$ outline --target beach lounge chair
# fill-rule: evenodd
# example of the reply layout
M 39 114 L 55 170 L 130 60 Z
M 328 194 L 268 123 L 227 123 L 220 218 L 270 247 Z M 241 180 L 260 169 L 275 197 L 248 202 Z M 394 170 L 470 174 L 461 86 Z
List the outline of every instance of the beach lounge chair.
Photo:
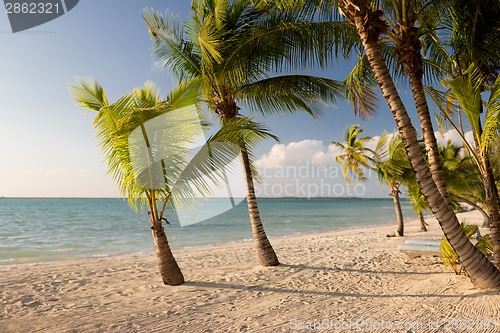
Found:
M 440 257 L 440 239 L 426 238 L 412 238 L 405 241 L 405 243 L 398 246 L 398 250 L 406 254 L 413 259 L 417 257 L 424 256 L 429 256 Z

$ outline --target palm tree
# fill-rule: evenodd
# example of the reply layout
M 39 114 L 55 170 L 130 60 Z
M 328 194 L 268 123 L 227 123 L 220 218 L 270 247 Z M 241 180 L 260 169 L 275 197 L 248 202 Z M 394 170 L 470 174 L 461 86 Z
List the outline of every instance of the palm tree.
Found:
M 488 212 L 490 219 L 490 229 L 494 250 L 493 254 L 496 266 L 500 268 L 500 218 L 498 190 L 488 154 L 488 149 L 490 144 L 498 135 L 500 116 L 500 76 L 499 76 L 491 93 L 489 101 L 487 105 L 485 119 L 485 125 L 484 130 L 481 121 L 481 114 L 483 111 L 481 97 L 481 86 L 475 81 L 474 77 L 477 73 L 471 66 L 468 72 L 449 81 L 449 84 L 461 107 L 471 123 L 477 152 L 475 155 L 484 184 L 486 204 L 488 208 Z
M 272 11 L 267 7 L 262 8 L 248 0 L 234 1 L 212 0 L 200 1 L 194 0 L 191 7 L 193 16 L 184 24 L 170 14 L 163 15 L 147 8 L 142 13 L 154 42 L 154 57 L 177 76 L 182 84 L 188 86 L 199 95 L 201 100 L 220 118 L 221 126 L 238 116 L 241 106 L 251 111 L 264 114 L 303 111 L 315 115 L 314 101 L 334 102 L 337 97 L 358 100 L 358 110 L 366 112 L 373 110 L 375 97 L 368 88 L 347 90 L 343 82 L 307 75 L 290 74 L 280 75 L 281 71 L 291 70 L 314 62 L 315 57 L 307 52 L 320 43 L 319 36 L 325 39 L 321 33 L 314 34 L 313 30 L 295 29 L 301 24 L 294 13 Z M 279 265 L 279 261 L 267 237 L 261 220 L 254 189 L 251 150 L 243 143 L 240 148 L 247 191 L 247 203 L 259 262 L 265 266 Z M 320 32 L 333 33 L 323 27 Z
M 363 168 L 369 169 L 376 172 L 381 182 L 387 185 L 391 190 L 389 195 L 393 198 L 398 226 L 396 233 L 397 236 L 404 236 L 404 221 L 400 201 L 400 187 L 411 171 L 399 136 L 393 135 L 389 143 L 387 145 L 387 137 L 384 132 L 380 137 L 374 150 L 366 147 L 367 143 L 372 138 L 368 136 L 358 138 L 363 131 L 359 125 L 352 125 L 346 130 L 345 137 L 345 142 L 331 142 L 343 151 L 336 158 L 337 162 L 343 165 L 344 177 L 349 184 L 349 172 L 360 181 L 368 180 L 364 173 Z
M 472 161 L 471 157 L 463 153 L 463 147 L 455 145 L 450 139 L 446 144 L 438 146 L 440 156 L 442 163 L 442 171 L 446 186 L 449 192 L 451 201 L 456 209 L 461 209 L 459 203 L 466 203 L 482 213 L 486 221 L 489 221 L 489 217 L 485 211 L 477 204 L 482 202 L 483 190 L 477 167 Z M 426 231 L 426 224 L 422 212 L 429 209 L 429 207 L 413 175 L 409 175 L 405 182 L 407 197 L 412 201 L 414 210 L 418 214 L 421 225 L 421 230 Z
M 483 207 L 487 210 L 486 196 L 483 179 L 479 167 L 479 161 L 476 150 L 474 145 L 467 141 L 462 112 L 462 110 L 455 105 L 456 99 L 451 91 L 445 92 L 440 91 L 431 87 L 426 87 L 427 92 L 440 111 L 436 118 L 440 127 L 441 132 L 448 130 L 450 125 L 460 137 L 463 143 L 465 149 L 463 154 L 467 159 L 465 165 L 468 165 L 467 169 L 471 169 L 463 182 L 457 182 L 453 181 L 453 173 L 451 176 L 452 181 L 450 183 L 446 174 L 446 169 L 444 170 L 445 178 L 452 202 L 461 202 L 469 205 L 482 214 L 484 219 L 483 226 L 489 228 L 491 219 Z M 496 156 L 491 146 L 489 157 Z M 461 185 L 458 190 L 454 188 L 458 185 Z M 442 157 L 444 156 L 440 147 L 440 153 Z M 492 167 L 495 167 L 496 163 L 492 163 Z
M 411 173 L 411 169 L 400 137 L 395 133 L 392 137 L 385 151 L 379 154 L 379 156 L 376 162 L 376 170 L 380 181 L 390 187 L 390 195 L 393 199 L 395 208 L 398 225 L 396 236 L 404 236 L 404 221 L 400 201 L 400 188 Z
M 456 0 L 451 3 L 448 30 L 449 36 L 449 43 L 437 48 L 442 55 L 442 62 L 432 64 L 444 73 L 448 78 L 446 82 L 451 89 L 452 94 L 447 94 L 449 99 L 457 99 L 472 128 L 477 152 L 464 139 L 464 144 L 470 148 L 470 152 L 478 165 L 483 180 L 486 197 L 486 204 L 490 216 L 490 229 L 495 250 L 494 255 L 496 267 L 500 267 L 500 219 L 498 189 L 496 185 L 488 151 L 488 146 L 495 134 L 498 121 L 495 109 L 496 102 L 490 98 L 489 107 L 494 108 L 486 113 L 485 126 L 485 131 L 490 133 L 483 135 L 483 125 L 481 121 L 481 115 L 483 108 L 480 101 L 482 92 L 492 85 L 500 72 L 500 31 L 500 4 L 496 1 L 470 1 Z M 439 95 L 434 92 L 433 97 L 441 103 Z M 445 111 L 443 114 L 448 120 L 452 119 Z M 464 128 L 460 126 L 453 125 L 459 131 Z
M 343 164 L 343 171 L 344 177 L 350 185 L 349 172 L 360 181 L 366 181 L 367 178 L 362 168 L 371 169 L 370 160 L 370 155 L 373 156 L 375 152 L 372 150 L 366 147 L 367 142 L 372 138 L 368 136 L 362 137 L 358 137 L 364 130 L 358 125 L 351 125 L 346 131 L 344 137 L 344 142 L 333 141 L 332 144 L 333 144 L 341 149 L 342 153 L 336 157 L 336 161 L 341 164 Z
M 482 184 L 477 165 L 473 162 L 471 157 L 465 154 L 463 146 L 459 146 L 448 140 L 447 144 L 443 146 L 439 146 L 439 153 L 443 162 L 443 174 L 449 191 L 452 198 L 462 199 L 463 197 L 468 198 L 472 201 L 481 201 L 481 197 L 485 197 L 481 192 L 482 188 Z
M 423 139 L 425 146 L 431 174 L 434 181 L 446 203 L 450 203 L 449 196 L 445 184 L 437 141 L 434 132 L 431 116 L 426 98 L 424 86 L 424 74 L 431 79 L 436 79 L 435 69 L 423 62 L 422 51 L 433 56 L 433 60 L 439 60 L 442 55 L 434 51 L 432 43 L 440 39 L 437 35 L 437 28 L 444 23 L 448 13 L 446 9 L 451 1 L 431 0 L 422 1 L 412 0 L 397 0 L 384 3 L 384 18 L 392 30 L 383 32 L 394 45 L 394 53 L 404 75 L 408 76 L 414 101 L 422 130 Z M 424 68 L 428 72 L 424 73 Z
M 439 74 L 434 68 L 423 61 L 421 52 L 423 48 L 426 53 L 432 54 L 434 60 L 439 60 L 443 56 L 442 50 L 434 45 L 439 38 L 437 28 L 444 23 L 449 16 L 446 10 L 451 2 L 447 0 L 395 0 L 381 2 L 369 1 L 365 2 L 374 8 L 378 5 L 383 6 L 383 11 L 374 9 L 372 13 L 376 16 L 384 17 L 384 23 L 377 28 L 383 29 L 384 38 L 378 41 L 383 55 L 395 75 L 405 75 L 409 77 L 411 89 L 421 126 L 428 159 L 430 163 L 430 170 L 432 177 L 445 201 L 449 204 L 449 199 L 442 173 L 442 166 L 439 159 L 438 147 L 433 128 L 431 117 L 426 99 L 423 82 L 424 74 L 428 80 L 438 82 Z M 319 11 L 319 17 L 328 20 L 334 19 L 338 20 L 338 16 L 334 14 L 336 5 L 344 3 L 356 5 L 357 1 L 321 1 L 315 0 L 293 1 L 292 5 L 286 0 L 274 0 L 275 3 L 283 5 L 283 3 L 296 8 L 305 7 L 300 10 L 311 15 L 315 19 Z M 352 37 L 352 33 L 347 33 L 349 40 L 339 37 L 337 42 L 353 47 L 358 47 L 358 39 Z M 331 22 L 332 26 L 337 26 L 341 22 Z M 318 53 L 325 54 L 322 48 Z M 340 14 L 344 13 L 340 5 Z
M 413 210 L 417 213 L 419 219 L 421 231 L 425 232 L 429 231 L 427 229 L 428 224 L 426 222 L 423 214 L 424 210 L 429 209 L 428 205 L 413 174 L 411 178 L 405 181 L 407 198 L 411 201 L 413 206 Z
M 195 107 L 191 105 L 195 100 L 181 89 L 172 91 L 165 102 L 160 99 L 160 91 L 154 84 L 148 83 L 143 87 L 125 95 L 113 104 L 109 104 L 103 88 L 95 79 L 79 79 L 77 85 L 71 87 L 72 97 L 80 106 L 97 113 L 93 123 L 108 164 L 109 173 L 113 175 L 124 196 L 128 197 L 129 204 L 137 209 L 138 205 L 148 208 L 159 269 L 164 285 L 178 285 L 184 283 L 184 277 L 171 251 L 162 222 L 168 222 L 165 216 L 167 204 L 177 208 L 193 200 L 199 195 L 207 194 L 209 190 L 207 180 L 216 184 L 222 179 L 225 167 L 237 156 L 236 141 L 243 136 L 248 136 L 246 140 L 250 145 L 255 143 L 256 134 L 265 137 L 266 133 L 248 119 L 239 119 L 213 135 L 206 142 L 203 147 L 193 154 L 190 149 L 195 137 L 203 134 L 204 130 L 201 124 Z M 191 159 L 186 158 L 193 155 Z
M 472 245 L 463 232 L 451 205 L 441 194 L 438 186 L 433 178 L 422 154 L 415 130 L 397 90 L 382 53 L 382 49 L 379 43 L 380 37 L 388 32 L 388 25 L 383 19 L 383 12 L 377 8 L 377 3 L 366 0 L 339 0 L 338 5 L 340 10 L 356 28 L 360 37 L 371 68 L 395 120 L 409 158 L 410 163 L 420 187 L 433 213 L 439 222 L 448 240 L 458 254 L 474 285 L 486 288 L 500 288 L 500 271 L 489 262 L 487 258 Z

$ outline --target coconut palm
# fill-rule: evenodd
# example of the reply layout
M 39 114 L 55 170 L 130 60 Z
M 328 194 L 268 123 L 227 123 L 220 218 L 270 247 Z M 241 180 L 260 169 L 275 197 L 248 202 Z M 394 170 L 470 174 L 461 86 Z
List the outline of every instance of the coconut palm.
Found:
M 464 149 L 463 155 L 467 157 L 467 164 L 472 170 L 464 182 L 450 182 L 446 180 L 452 202 L 461 202 L 469 205 L 482 214 L 484 220 L 483 227 L 489 228 L 491 219 L 485 209 L 487 209 L 486 196 L 483 178 L 479 169 L 479 161 L 475 145 L 469 142 L 466 137 L 464 122 L 467 118 L 462 115 L 463 111 L 455 105 L 456 99 L 451 91 L 445 92 L 440 91 L 431 87 L 426 87 L 427 92 L 440 111 L 436 118 L 440 127 L 441 132 L 447 131 L 451 126 L 462 140 Z M 459 185 L 461 185 L 458 191 L 449 187 Z M 490 152 L 489 157 L 496 156 L 494 152 Z M 496 163 L 492 163 L 493 168 Z M 449 178 L 446 174 L 444 178 Z
M 422 130 L 423 137 L 430 166 L 431 175 L 445 201 L 450 202 L 442 173 L 442 168 L 439 158 L 437 142 L 434 133 L 431 117 L 423 88 L 423 78 L 432 79 L 435 83 L 439 74 L 433 67 L 424 62 L 421 54 L 422 48 L 428 54 L 432 54 L 434 60 L 438 60 L 443 56 L 441 48 L 435 48 L 435 44 L 439 37 L 437 33 L 437 28 L 446 23 L 449 16 L 447 11 L 450 1 L 446 0 L 396 0 L 392 1 L 372 2 L 383 7 L 383 12 L 375 9 L 373 13 L 384 17 L 384 24 L 379 27 L 383 29 L 384 35 L 379 41 L 379 45 L 386 61 L 394 74 L 398 76 L 402 74 L 409 77 L 411 89 Z M 336 6 L 342 1 L 325 1 L 313 0 L 293 1 L 293 5 L 284 0 L 275 0 L 274 2 L 281 5 L 285 3 L 296 8 L 305 7 L 300 10 L 306 13 L 312 13 L 312 17 L 319 12 L 321 18 L 338 20 L 338 15 L 333 14 Z M 350 34 L 351 39 L 349 46 L 358 47 L 358 40 Z M 355 4 L 357 1 L 347 1 L 343 3 Z M 332 25 L 337 25 L 341 22 L 332 22 Z M 344 44 L 346 39 L 340 39 Z M 342 7 L 339 14 L 343 14 Z M 423 73 L 425 68 L 428 73 Z M 321 49 L 320 54 L 325 53 Z
M 350 184 L 349 174 L 352 174 L 358 181 L 366 181 L 367 178 L 362 168 L 370 169 L 371 167 L 370 160 L 376 152 L 366 147 L 366 145 L 371 138 L 370 136 L 360 137 L 359 136 L 364 130 L 358 125 L 351 125 L 346 131 L 344 137 L 344 142 L 333 141 L 332 144 L 333 144 L 341 149 L 342 153 L 335 158 L 337 162 L 343 165 L 343 171 L 344 177 L 349 184 Z
M 184 283 L 184 277 L 171 251 L 163 225 L 163 221 L 168 222 L 165 216 L 167 204 L 177 208 L 190 202 L 200 195 L 209 194 L 209 182 L 217 184 L 223 177 L 224 170 L 238 154 L 237 141 L 244 137 L 248 145 L 253 145 L 259 137 L 267 137 L 266 132 L 250 120 L 239 118 L 210 137 L 197 152 L 191 152 L 190 146 L 196 137 L 203 134 L 204 130 L 194 106 L 189 104 L 196 101 L 182 89 L 172 91 L 166 101 L 160 100 L 160 91 L 154 84 L 148 83 L 143 87 L 125 95 L 113 104 L 109 104 L 103 88 L 95 79 L 79 79 L 77 85 L 71 87 L 72 96 L 82 107 L 97 113 L 93 123 L 108 165 L 109 173 L 113 175 L 123 195 L 127 197 L 130 205 L 135 208 L 147 206 L 160 274 L 165 285 L 178 285 Z
M 443 56 L 440 62 L 432 64 L 441 70 L 447 77 L 446 83 L 451 89 L 452 94 L 447 94 L 447 100 L 457 100 L 470 124 L 474 135 L 476 151 L 464 139 L 464 144 L 470 148 L 470 152 L 477 163 L 484 183 L 486 204 L 490 218 L 490 226 L 493 244 L 495 249 L 494 254 L 496 267 L 500 267 L 500 220 L 498 190 L 496 186 L 488 149 L 493 137 L 496 137 L 498 118 L 494 98 L 490 100 L 484 125 L 484 130 L 481 118 L 483 107 L 481 101 L 481 95 L 488 86 L 493 86 L 495 80 L 500 72 L 500 3 L 496 1 L 472 1 L 454 0 L 450 6 L 450 22 L 447 28 L 450 36 L 448 43 L 441 46 L 440 52 Z M 460 126 L 453 125 L 459 132 L 464 129 Z M 433 95 L 440 104 L 439 95 L 434 93 Z M 442 112 L 445 117 L 452 120 L 448 113 Z M 442 111 L 450 110 L 447 108 Z
M 477 151 L 476 156 L 484 184 L 487 205 L 490 218 L 490 230 L 493 243 L 495 263 L 500 268 L 500 215 L 498 199 L 498 191 L 495 180 L 488 153 L 488 149 L 491 141 L 498 137 L 499 124 L 500 118 L 500 75 L 491 93 L 490 98 L 486 108 L 484 130 L 481 121 L 481 114 L 483 111 L 481 97 L 481 87 L 474 82 L 474 77 L 478 73 L 471 68 L 465 73 L 448 82 L 461 107 L 471 123 L 473 129 L 474 139 Z
M 463 146 L 456 145 L 449 139 L 445 145 L 439 145 L 439 153 L 443 162 L 443 172 L 447 186 L 451 195 L 455 197 L 468 196 L 474 201 L 482 196 L 478 191 L 482 188 L 482 184 L 478 170 L 477 165 L 475 165 L 470 156 L 465 154 Z M 476 198 L 472 197 L 476 194 Z
M 459 203 L 464 203 L 469 205 L 480 212 L 483 216 L 485 221 L 489 222 L 489 215 L 478 205 L 485 205 L 485 197 L 483 184 L 480 175 L 477 164 L 474 163 L 470 155 L 465 154 L 464 148 L 449 141 L 445 146 L 439 146 L 439 153 L 443 162 L 443 173 L 447 188 L 449 191 L 452 202 L 457 209 L 460 209 Z
M 366 0 L 324 1 L 310 0 L 298 1 L 276 0 L 272 3 L 284 4 L 305 11 L 313 12 L 319 7 L 319 17 L 332 17 L 337 15 L 328 15 L 327 11 L 332 11 L 333 7 L 338 7 L 338 12 L 346 17 L 358 33 L 368 62 L 396 121 L 413 169 L 423 193 L 446 236 L 451 238 L 450 242 L 456 249 L 459 256 L 465 256 L 464 265 L 469 272 L 472 281 L 475 285 L 489 287 L 496 287 L 500 285 L 500 271 L 496 270 L 479 252 L 474 249 L 461 230 L 452 206 L 439 175 L 439 165 L 433 167 L 432 173 L 420 152 L 416 132 L 402 102 L 388 68 L 394 69 L 393 60 L 388 54 L 387 44 L 384 39 L 394 34 L 387 22 L 387 14 L 380 10 L 379 5 L 397 7 L 403 12 L 408 10 L 407 6 L 410 1 L 401 1 L 401 5 L 395 6 L 396 1 L 384 2 Z M 425 140 L 427 146 L 432 148 L 435 163 L 439 163 L 439 159 L 436 155 L 437 148 Z M 427 135 L 433 136 L 434 134 L 425 123 L 425 119 L 420 117 L 423 126 L 426 130 Z M 440 41 L 440 36 L 429 34 L 430 40 Z M 437 58 L 442 56 L 441 49 L 432 50 Z M 432 10 L 430 17 L 437 15 L 440 11 L 438 6 L 436 10 Z M 428 29 L 429 25 L 423 24 L 424 29 L 438 31 L 439 29 Z M 412 51 L 411 38 L 407 50 Z M 409 34 L 416 34 L 415 29 L 410 29 Z M 445 15 L 446 6 L 441 6 L 442 11 Z M 395 45 L 401 44 L 394 40 L 390 41 Z M 432 6 L 433 2 L 429 2 L 424 6 Z M 306 10 L 300 8 L 304 3 Z M 429 124 L 431 117 L 426 117 Z M 424 15 L 428 12 L 420 11 Z M 409 17 L 414 22 L 415 18 Z M 439 45 L 438 41 L 433 45 Z
M 368 169 L 377 173 L 379 180 L 390 188 L 390 196 L 393 198 L 398 226 L 396 233 L 397 236 L 404 236 L 404 220 L 401 207 L 400 198 L 400 187 L 411 172 L 401 140 L 398 135 L 393 135 L 389 143 L 387 141 L 388 137 L 383 133 L 378 140 L 374 151 L 366 146 L 371 138 L 367 136 L 359 138 L 363 130 L 359 125 L 352 125 L 346 130 L 344 142 L 331 142 L 343 151 L 336 158 L 337 162 L 343 165 L 344 177 L 349 184 L 349 172 L 360 181 L 366 181 L 367 179 L 363 169 Z
M 449 1 L 433 0 L 397 0 L 384 3 L 383 8 L 385 21 L 392 28 L 384 33 L 394 45 L 394 53 L 404 75 L 408 76 L 413 97 L 420 123 L 431 175 L 445 202 L 449 203 L 449 198 L 442 170 L 442 165 L 438 151 L 438 146 L 434 132 L 431 116 L 426 98 L 424 87 L 424 74 L 429 81 L 435 82 L 438 74 L 433 67 L 424 62 L 422 54 L 431 55 L 436 62 L 443 56 L 432 47 L 439 38 L 437 29 L 447 22 Z
M 428 205 L 413 175 L 411 180 L 405 180 L 406 190 L 406 194 L 407 198 L 411 201 L 413 206 L 413 210 L 417 213 L 419 219 L 421 231 L 425 232 L 429 231 L 427 229 L 428 224 L 426 222 L 424 217 L 423 212 L 428 209 Z
M 307 75 L 293 74 L 281 74 L 281 70 L 292 70 L 315 62 L 316 57 L 309 51 L 326 39 L 320 32 L 333 34 L 331 29 L 320 28 L 308 30 L 298 21 L 296 13 L 271 11 L 269 7 L 259 7 L 252 1 L 194 0 L 191 7 L 192 15 L 185 24 L 169 13 L 164 15 L 147 8 L 142 13 L 154 42 L 154 57 L 177 76 L 182 84 L 188 86 L 199 95 L 201 100 L 220 118 L 222 126 L 237 117 L 242 107 L 250 111 L 264 114 L 303 111 L 315 114 L 314 101 L 335 102 L 336 98 L 343 97 L 358 100 L 358 110 L 367 112 L 373 110 L 375 97 L 369 89 L 347 89 L 343 82 Z M 243 143 L 241 147 L 241 156 L 247 190 L 247 203 L 259 262 L 266 266 L 279 264 L 278 259 L 266 235 L 260 216 L 254 189 L 252 159 L 250 148 Z
M 338 0 L 338 6 L 341 11 L 356 28 L 360 37 L 369 63 L 386 101 L 392 112 L 409 158 L 410 163 L 420 187 L 434 215 L 440 224 L 446 237 L 457 253 L 469 275 L 473 284 L 479 287 L 494 288 L 500 287 L 500 271 L 489 262 L 487 258 L 472 245 L 463 232 L 451 205 L 441 193 L 422 154 L 415 129 L 397 90 L 384 58 L 380 44 L 380 37 L 386 34 L 389 30 L 387 23 L 383 18 L 384 13 L 378 8 L 377 2 L 366 0 Z
M 477 203 L 481 202 L 482 192 L 482 186 L 477 167 L 472 161 L 471 157 L 463 153 L 463 147 L 455 144 L 450 140 L 444 145 L 438 146 L 440 156 L 442 163 L 442 170 L 447 190 L 449 191 L 451 202 L 456 209 L 460 209 L 459 202 L 466 203 L 482 213 L 485 219 L 489 219 L 486 213 Z M 421 230 L 426 232 L 426 224 L 422 212 L 429 209 L 429 207 L 413 175 L 409 175 L 405 182 L 407 197 L 413 204 L 415 212 L 418 214 L 421 225 Z
M 404 221 L 400 201 L 400 188 L 406 180 L 410 177 L 412 172 L 404 148 L 401 138 L 395 133 L 391 138 L 384 152 L 380 153 L 376 163 L 376 170 L 380 181 L 390 187 L 390 195 L 393 199 L 395 208 L 398 225 L 398 230 L 397 228 L 395 236 L 404 236 Z

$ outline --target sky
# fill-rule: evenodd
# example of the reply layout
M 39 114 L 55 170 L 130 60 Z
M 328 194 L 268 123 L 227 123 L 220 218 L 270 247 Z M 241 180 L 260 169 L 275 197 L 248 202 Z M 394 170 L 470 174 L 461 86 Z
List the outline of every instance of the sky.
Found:
M 164 96 L 176 84 L 170 73 L 155 66 L 151 54 L 152 43 L 145 24 L 140 16 L 140 10 L 147 6 L 162 11 L 169 9 L 182 18 L 188 18 L 190 1 L 100 0 L 84 0 L 63 16 L 40 26 L 18 33 L 12 33 L 6 12 L 0 12 L 0 113 L 0 197 L 119 197 L 119 192 L 111 176 L 106 175 L 107 168 L 97 143 L 92 125 L 94 115 L 77 106 L 68 94 L 68 85 L 75 83 L 75 76 L 93 76 L 102 83 L 110 102 L 150 80 L 160 85 Z M 256 164 L 261 170 L 263 182 L 256 193 L 266 196 L 286 195 L 285 190 L 270 192 L 274 183 L 295 183 L 299 177 L 304 183 L 315 182 L 321 187 L 321 181 L 329 182 L 317 196 L 341 196 L 388 197 L 388 190 L 378 184 L 373 174 L 367 184 L 348 186 L 339 173 L 340 165 L 335 162 L 336 151 L 330 143 L 334 141 L 342 141 L 345 129 L 352 124 L 360 124 L 364 130 L 364 135 L 377 136 L 384 131 L 394 132 L 395 123 L 385 102 L 380 100 L 378 113 L 366 121 L 354 116 L 350 105 L 342 104 L 332 107 L 325 106 L 322 115 L 315 120 L 305 114 L 299 114 L 263 118 L 257 115 L 256 119 L 264 122 L 280 139 L 279 143 L 268 141 L 260 143 L 255 152 Z M 331 69 L 313 74 L 341 80 L 345 77 L 349 69 L 349 64 L 339 63 Z M 415 119 L 411 96 L 404 92 L 404 99 L 411 115 Z M 301 196 L 313 195 L 314 189 L 301 187 L 294 190 Z M 296 175 L 300 169 L 304 177 Z M 324 176 L 313 175 L 314 171 Z M 285 166 L 296 166 L 292 170 Z

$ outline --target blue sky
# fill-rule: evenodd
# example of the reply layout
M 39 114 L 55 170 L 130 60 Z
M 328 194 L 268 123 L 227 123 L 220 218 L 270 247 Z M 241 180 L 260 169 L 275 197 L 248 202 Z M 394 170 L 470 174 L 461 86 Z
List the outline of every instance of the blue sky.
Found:
M 71 11 L 55 20 L 27 31 L 12 34 L 6 13 L 0 13 L 0 43 L 2 47 L 0 54 L 0 95 L 1 105 L 0 140 L 1 161 L 0 168 L 0 197 L 118 197 L 118 191 L 111 177 L 106 175 L 106 166 L 95 139 L 91 123 L 93 115 L 78 107 L 69 97 L 67 86 L 74 82 L 74 76 L 93 76 L 102 83 L 111 101 L 149 80 L 156 82 L 165 95 L 175 83 L 166 71 L 161 71 L 154 66 L 150 52 L 152 44 L 146 27 L 138 12 L 146 5 L 161 11 L 169 8 L 183 19 L 189 14 L 189 1 L 99 0 L 83 0 Z M 262 142 L 257 149 L 256 156 L 262 166 L 278 151 L 283 154 L 295 151 L 300 161 L 300 150 L 296 150 L 298 144 L 304 150 L 310 145 L 328 154 L 328 145 L 333 140 L 341 140 L 345 128 L 352 124 L 361 124 L 366 135 L 377 136 L 384 130 L 391 132 L 395 129 L 394 121 L 385 103 L 381 100 L 379 113 L 367 121 L 354 117 L 350 105 L 340 105 L 336 108 L 325 108 L 322 116 L 315 120 L 304 114 L 264 118 L 267 125 L 281 140 L 281 145 L 273 148 L 274 142 Z M 341 63 L 330 70 L 318 74 L 343 80 L 349 66 Z M 387 197 L 387 190 L 379 187 L 374 180 L 365 196 L 376 196 Z M 411 100 L 406 95 L 407 107 L 411 107 Z

